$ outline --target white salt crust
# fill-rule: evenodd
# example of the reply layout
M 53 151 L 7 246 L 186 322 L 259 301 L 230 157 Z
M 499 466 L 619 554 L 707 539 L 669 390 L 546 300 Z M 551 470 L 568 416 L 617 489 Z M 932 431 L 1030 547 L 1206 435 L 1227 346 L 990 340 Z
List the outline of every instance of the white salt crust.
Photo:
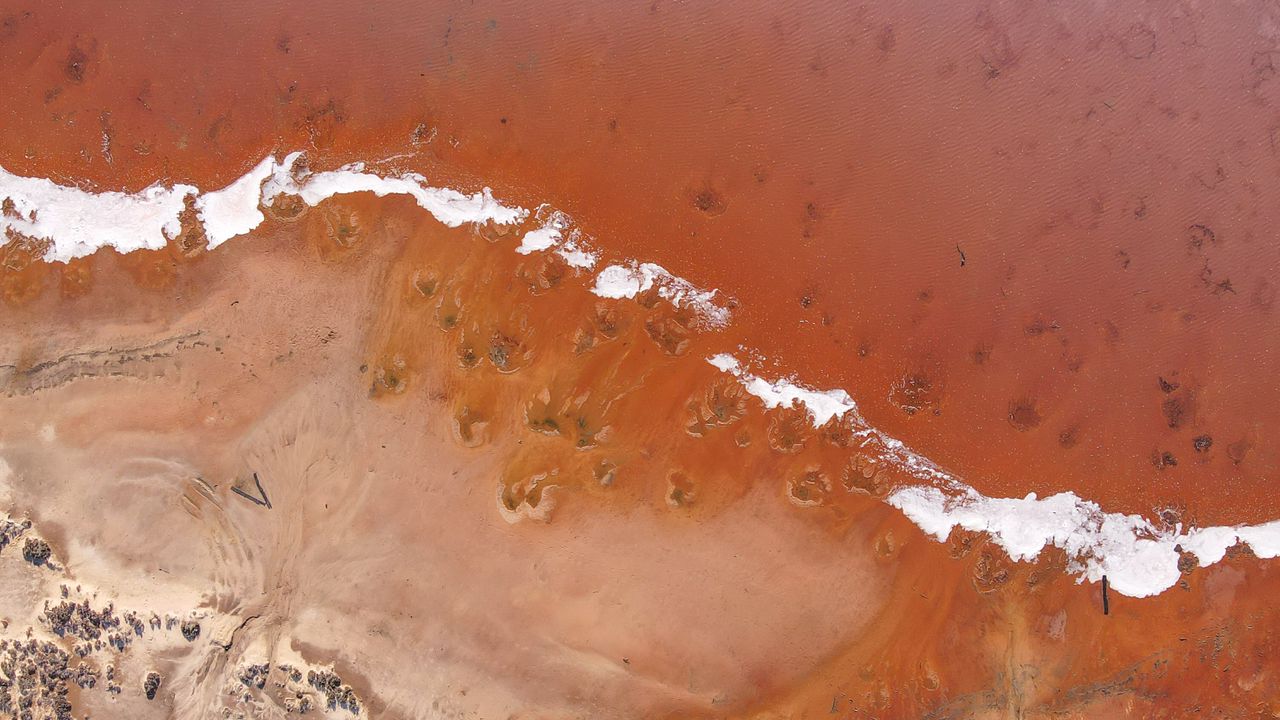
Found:
M 868 426 L 857 413 L 855 404 L 844 390 L 813 390 L 785 378 L 770 382 L 745 370 L 740 361 L 727 353 L 708 358 L 710 365 L 735 376 L 748 392 L 762 400 L 766 408 L 797 405 L 808 411 L 816 428 L 851 413 L 855 435 L 865 446 L 874 445 L 880 456 L 890 458 L 923 484 L 899 486 L 885 500 L 937 541 L 945 541 L 955 527 L 986 533 L 1015 561 L 1032 561 L 1048 546 L 1061 548 L 1069 558 L 1068 570 L 1081 581 L 1099 582 L 1105 574 L 1112 590 L 1136 598 L 1158 595 L 1178 583 L 1180 550 L 1194 554 L 1202 568 L 1221 561 L 1229 547 L 1243 541 L 1260 559 L 1280 557 L 1280 520 L 1259 525 L 1197 528 L 1159 527 L 1138 515 L 1104 512 L 1097 504 L 1067 492 L 1040 499 L 1033 493 L 1023 498 L 988 498 L 897 441 Z
M 746 371 L 737 359 L 724 353 L 709 359 L 710 364 L 734 376 L 769 408 L 797 405 L 808 410 L 816 427 L 849 415 L 854 421 L 854 435 L 880 457 L 905 469 L 922 484 L 897 487 L 886 500 L 940 542 L 956 527 L 987 533 L 1015 560 L 1033 560 L 1047 546 L 1061 547 L 1070 559 L 1069 570 L 1081 580 L 1099 581 L 1104 574 L 1115 591 L 1135 598 L 1158 594 L 1177 583 L 1179 550 L 1194 553 L 1202 567 L 1221 561 L 1229 547 L 1242 542 L 1261 558 L 1280 557 L 1280 520 L 1260 525 L 1199 528 L 1159 528 L 1140 516 L 1103 512 L 1098 505 L 1068 492 L 1045 498 L 987 498 L 903 444 L 864 423 L 850 395 L 844 390 L 815 390 L 787 379 L 769 381 Z M 407 195 L 446 227 L 488 223 L 516 225 L 529 218 L 529 210 L 499 203 L 487 188 L 472 194 L 427 186 L 425 177 L 411 172 L 389 177 L 367 172 L 361 163 L 316 173 L 294 169 L 302 153 L 296 152 L 279 161 L 270 156 L 225 188 L 203 193 L 191 185 L 152 186 L 136 193 L 94 192 L 0 171 L 0 230 L 8 241 L 21 236 L 49 242 L 44 260 L 63 263 L 109 246 L 123 253 L 141 249 L 161 249 L 181 231 L 180 216 L 190 198 L 212 248 L 258 227 L 265 219 L 260 207 L 270 207 L 280 194 L 295 195 L 312 207 L 335 195 L 359 192 Z M 674 306 L 691 308 L 707 327 L 718 328 L 729 323 L 730 311 L 716 301 L 717 291 L 701 289 L 655 264 L 630 261 L 607 266 L 597 275 L 590 291 L 602 298 L 629 299 L 656 287 L 659 296 Z M 573 268 L 591 270 L 599 258 L 564 213 L 550 211 L 541 226 L 525 233 L 515 251 L 525 255 L 553 250 Z
M 656 286 L 658 295 L 676 307 L 690 307 L 704 324 L 711 328 L 721 328 L 729 325 L 730 311 L 715 301 L 716 290 L 701 290 L 685 279 L 673 275 L 663 267 L 652 263 L 630 263 L 608 266 L 598 274 L 592 292 L 598 296 L 611 299 L 632 298 Z

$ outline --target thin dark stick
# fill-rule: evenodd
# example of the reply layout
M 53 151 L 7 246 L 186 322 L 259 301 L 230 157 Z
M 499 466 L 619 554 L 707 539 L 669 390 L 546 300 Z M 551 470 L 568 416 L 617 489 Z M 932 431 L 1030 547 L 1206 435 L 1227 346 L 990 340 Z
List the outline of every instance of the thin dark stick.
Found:
M 1104 575 L 1102 578 L 1102 599 L 1104 616 L 1109 614 L 1109 608 L 1108 587 L 1109 585 L 1107 577 Z
M 272 506 L 271 503 L 261 483 L 257 473 L 254 471 L 253 475 L 257 488 L 267 508 L 271 510 Z
M 232 491 L 250 501 L 258 505 L 265 506 L 268 510 L 272 507 L 268 497 L 263 488 L 256 472 L 253 475 L 257 488 L 262 498 L 255 497 L 232 485 Z

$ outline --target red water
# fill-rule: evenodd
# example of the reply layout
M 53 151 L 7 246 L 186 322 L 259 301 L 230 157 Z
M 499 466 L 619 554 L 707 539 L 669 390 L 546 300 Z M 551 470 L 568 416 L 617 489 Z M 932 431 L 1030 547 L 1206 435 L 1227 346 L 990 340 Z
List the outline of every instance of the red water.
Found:
M 1280 514 L 1269 484 L 1278 456 L 1267 440 L 1280 424 L 1274 270 L 1280 249 L 1270 238 L 1278 219 L 1275 9 L 1263 4 L 1210 5 L 957 3 L 618 4 L 556 3 L 247 3 L 137 2 L 127 10 L 98 3 L 9 4 L 0 21 L 0 164 L 12 171 L 120 189 L 167 178 L 211 187 L 235 177 L 270 151 L 308 147 L 320 164 L 414 152 L 394 165 L 427 170 L 435 181 L 471 188 L 489 183 L 499 197 L 527 204 L 546 201 L 570 212 L 609 252 L 653 261 L 737 301 L 732 334 L 812 385 L 849 388 L 868 419 L 991 495 L 1072 490 L 1114 509 L 1145 512 L 1172 504 L 1198 524 L 1265 520 Z

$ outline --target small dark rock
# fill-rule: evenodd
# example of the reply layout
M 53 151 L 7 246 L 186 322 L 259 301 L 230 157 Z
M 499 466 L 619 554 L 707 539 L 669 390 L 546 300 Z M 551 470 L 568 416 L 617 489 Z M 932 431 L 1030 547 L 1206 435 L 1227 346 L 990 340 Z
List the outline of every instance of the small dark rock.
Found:
M 199 637 L 201 630 L 200 624 L 193 620 L 186 620 L 181 625 L 181 632 L 184 638 L 189 642 L 193 642 Z

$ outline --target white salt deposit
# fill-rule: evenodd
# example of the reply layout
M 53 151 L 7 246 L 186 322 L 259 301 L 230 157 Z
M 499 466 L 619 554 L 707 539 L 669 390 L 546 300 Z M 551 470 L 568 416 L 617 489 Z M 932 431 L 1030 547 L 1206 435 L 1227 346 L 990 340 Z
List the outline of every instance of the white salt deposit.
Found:
M 0 167 L 0 235 L 9 236 L 13 234 L 50 242 L 44 260 L 62 262 L 91 254 L 104 246 L 111 246 L 123 253 L 141 249 L 161 249 L 182 230 L 179 218 L 188 196 L 199 192 L 191 185 L 176 185 L 170 189 L 156 184 L 136 193 L 106 192 L 96 193 L 57 184 L 48 179 L 17 176 Z
M 716 290 L 701 290 L 688 281 L 672 274 L 661 266 L 651 263 L 633 263 L 617 264 L 607 267 L 598 274 L 592 292 L 598 296 L 613 299 L 632 298 L 657 286 L 657 295 L 678 308 L 687 306 L 692 309 L 706 326 L 713 328 L 725 327 L 730 319 L 730 311 L 716 302 Z
M 231 238 L 250 232 L 266 220 L 259 208 L 262 183 L 274 174 L 277 164 L 274 157 L 267 157 L 246 174 L 223 189 L 206 193 L 198 197 L 195 202 L 197 217 L 204 226 L 207 238 L 208 249 L 212 250 Z
M 786 379 L 769 382 L 746 371 L 733 355 L 721 354 L 707 359 L 712 366 L 735 376 L 749 393 L 761 399 L 766 408 L 798 406 L 807 409 L 816 428 L 852 412 L 855 434 L 865 445 L 876 443 L 879 457 L 893 460 L 924 484 L 901 486 L 886 498 L 927 534 L 944 542 L 955 528 L 984 532 L 1015 561 L 1034 561 L 1047 546 L 1060 547 L 1069 557 L 1068 569 L 1082 581 L 1099 582 L 1105 574 L 1115 592 L 1134 597 L 1154 596 L 1174 586 L 1179 578 L 1180 551 L 1193 553 L 1202 567 L 1221 561 L 1229 547 L 1243 541 L 1260 558 L 1280 557 L 1280 520 L 1257 526 L 1190 528 L 1157 526 L 1138 515 L 1105 512 L 1097 504 L 1067 492 L 1041 499 L 1032 493 L 1023 498 L 988 498 L 900 443 L 867 426 L 857 414 L 854 402 L 844 390 L 813 390 Z

